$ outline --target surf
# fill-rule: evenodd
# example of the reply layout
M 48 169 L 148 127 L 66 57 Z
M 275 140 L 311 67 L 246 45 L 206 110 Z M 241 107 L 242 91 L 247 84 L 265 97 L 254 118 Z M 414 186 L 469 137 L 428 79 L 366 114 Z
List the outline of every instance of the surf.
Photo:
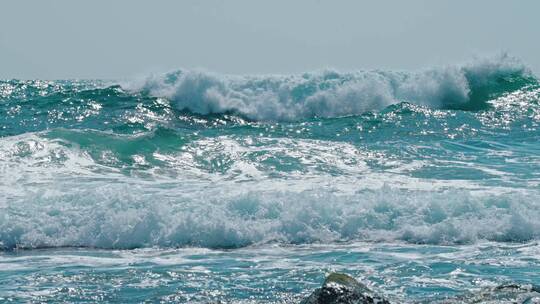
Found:
M 369 111 L 378 111 L 395 104 L 405 102 L 437 109 L 480 110 L 488 107 L 487 101 L 530 84 L 535 84 L 536 80 L 528 68 L 512 57 L 503 55 L 496 58 L 479 60 L 460 66 L 450 66 L 428 69 L 416 72 L 372 71 L 340 72 L 330 70 L 292 75 L 231 76 L 200 71 L 180 70 L 163 75 L 150 77 L 139 83 L 134 83 L 124 86 L 130 91 L 169 99 L 177 109 L 186 110 L 198 114 L 235 113 L 251 119 L 269 121 L 295 121 L 315 117 L 327 118 L 362 114 Z

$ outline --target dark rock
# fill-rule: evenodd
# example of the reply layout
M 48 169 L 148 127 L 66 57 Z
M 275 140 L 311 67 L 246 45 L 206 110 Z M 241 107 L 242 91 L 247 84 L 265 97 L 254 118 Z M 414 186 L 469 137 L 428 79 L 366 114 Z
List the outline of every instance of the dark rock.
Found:
M 535 304 L 540 303 L 540 287 L 532 285 L 522 284 L 506 284 L 500 286 L 482 289 L 474 292 L 469 292 L 462 295 L 442 300 L 426 300 L 418 303 L 444 304 L 491 303 L 508 303 L 531 304 Z
M 345 274 L 337 273 L 331 273 L 326 279 L 322 287 L 317 289 L 307 298 L 302 301 L 301 304 L 373 304 L 377 303 L 382 304 L 389 304 L 389 302 L 382 297 L 373 293 L 373 292 L 364 285 L 360 283 L 353 278 Z
M 436 296 L 410 302 L 404 301 L 408 303 L 425 304 L 449 304 L 500 303 L 533 304 L 540 304 L 540 286 L 528 284 L 505 284 L 494 287 L 490 287 L 464 293 L 460 295 L 453 296 L 442 299 Z M 365 286 L 346 274 L 336 273 L 332 273 L 326 279 L 321 288 L 316 289 L 311 295 L 300 302 L 300 304 L 390 304 L 390 302 L 381 296 L 375 293 Z

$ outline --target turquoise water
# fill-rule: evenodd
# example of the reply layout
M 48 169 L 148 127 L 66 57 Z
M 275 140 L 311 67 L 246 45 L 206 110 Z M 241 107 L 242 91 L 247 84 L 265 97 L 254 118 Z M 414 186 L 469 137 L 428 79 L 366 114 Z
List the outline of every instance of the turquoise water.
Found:
M 347 72 L 325 71 L 293 75 L 235 76 L 185 70 L 134 81 L 81 81 L 3 80 L 0 87 L 0 299 L 17 302 L 100 301 L 119 302 L 172 301 L 189 302 L 294 303 L 318 286 L 329 271 L 344 271 L 397 302 L 430 301 L 505 283 L 540 284 L 537 273 L 540 269 L 540 84 L 525 66 L 506 56 L 501 58 L 414 72 L 368 71 Z

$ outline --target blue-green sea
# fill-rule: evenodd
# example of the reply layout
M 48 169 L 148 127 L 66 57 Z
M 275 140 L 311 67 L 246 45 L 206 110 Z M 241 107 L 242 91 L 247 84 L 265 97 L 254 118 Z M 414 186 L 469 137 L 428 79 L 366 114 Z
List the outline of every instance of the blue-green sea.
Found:
M 341 71 L 327 70 L 287 75 L 225 75 L 199 70 L 181 70 L 129 80 L 0 80 L 0 302 L 15 303 L 297 303 L 321 284 L 328 272 L 345 272 L 395 303 L 432 302 L 492 288 L 501 284 L 540 285 L 540 81 L 525 65 L 507 55 L 458 65 L 450 65 L 415 71 Z M 513 299 L 501 299 L 499 303 L 522 303 L 522 294 Z

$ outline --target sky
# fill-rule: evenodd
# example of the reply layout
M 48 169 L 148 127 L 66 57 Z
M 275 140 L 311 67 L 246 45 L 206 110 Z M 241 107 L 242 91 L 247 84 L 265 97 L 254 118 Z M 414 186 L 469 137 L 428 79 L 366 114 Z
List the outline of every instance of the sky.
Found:
M 186 0 L 182 1 L 94 0 L 90 1 L 72 0 L 18 0 L 0 2 L 0 78 L 47 79 L 90 78 L 115 79 L 169 71 L 181 68 L 198 68 L 225 74 L 287 74 L 331 68 L 346 71 L 372 69 L 413 70 L 442 65 L 463 63 L 475 57 L 490 56 L 506 52 L 520 59 L 534 71 L 536 75 L 540 75 L 540 1 L 460 0 L 357 1 L 337 0 L 273 0 L 269 1 L 249 0 Z

